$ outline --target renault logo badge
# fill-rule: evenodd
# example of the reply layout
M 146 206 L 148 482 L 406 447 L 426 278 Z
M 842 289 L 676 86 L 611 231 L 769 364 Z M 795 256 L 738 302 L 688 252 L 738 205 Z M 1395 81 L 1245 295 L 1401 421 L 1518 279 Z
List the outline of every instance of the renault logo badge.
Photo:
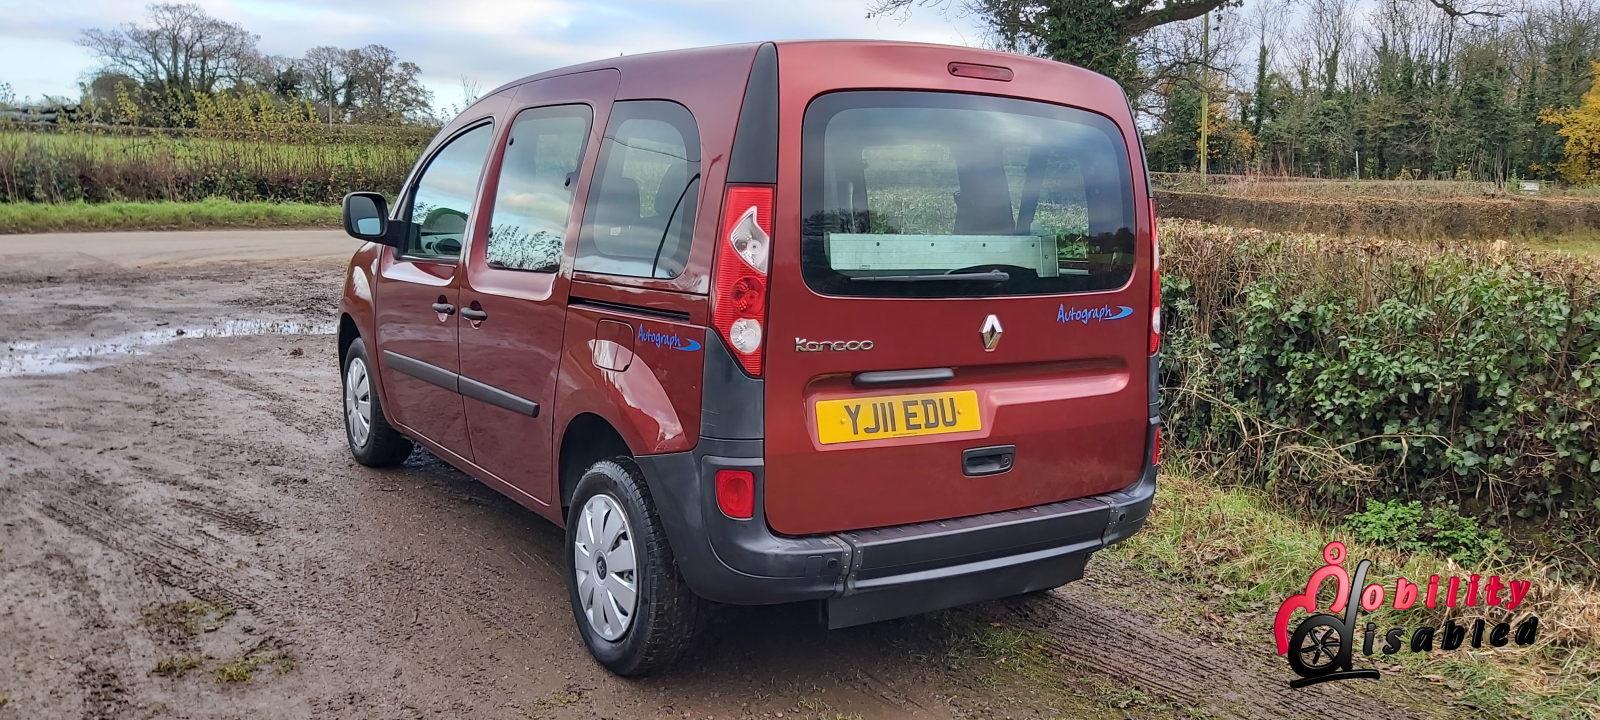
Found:
M 981 328 L 980 333 L 985 352 L 990 352 L 994 351 L 1000 339 L 1003 332 L 1001 324 L 996 315 L 990 314 L 985 320 Z

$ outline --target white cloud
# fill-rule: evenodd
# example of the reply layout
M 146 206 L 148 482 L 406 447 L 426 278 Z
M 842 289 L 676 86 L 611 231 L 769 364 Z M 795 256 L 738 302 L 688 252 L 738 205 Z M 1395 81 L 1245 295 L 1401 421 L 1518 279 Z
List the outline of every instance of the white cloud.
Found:
M 208 13 L 242 25 L 260 36 L 263 51 L 292 57 L 315 45 L 359 46 L 374 43 L 390 46 L 403 58 L 418 63 L 439 107 L 460 104 L 460 77 L 473 78 L 484 91 L 519 77 L 558 67 L 612 56 L 697 46 L 776 39 L 867 38 L 978 45 L 983 33 L 969 19 L 921 8 L 906 18 L 866 18 L 868 0 L 665 0 L 634 2 L 627 0 L 343 0 L 335 4 L 314 0 L 198 0 Z M 76 95 L 77 82 L 94 67 L 93 57 L 75 44 L 83 29 L 139 20 L 145 5 L 125 0 L 80 0 L 47 4 L 17 0 L 0 0 L 0 82 L 10 82 L 19 96 Z

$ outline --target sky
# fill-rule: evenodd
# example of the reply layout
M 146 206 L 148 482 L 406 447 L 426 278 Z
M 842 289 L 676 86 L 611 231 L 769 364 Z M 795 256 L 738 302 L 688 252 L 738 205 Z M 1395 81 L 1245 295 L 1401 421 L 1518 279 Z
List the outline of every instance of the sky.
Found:
M 868 38 L 979 45 L 984 34 L 971 19 L 923 7 L 904 18 L 866 18 L 867 0 L 369 0 L 197 0 L 210 15 L 240 24 L 260 37 L 259 49 L 271 55 L 297 56 L 316 45 L 356 47 L 374 43 L 386 45 L 422 68 L 422 77 L 439 109 L 463 105 L 462 77 L 467 77 L 483 92 L 514 79 L 553 68 L 623 54 L 771 39 Z M 96 59 L 76 42 L 84 29 L 112 26 L 141 19 L 146 4 L 133 0 L 0 0 L 0 82 L 10 83 L 18 99 L 48 95 L 77 97 L 79 81 L 96 67 Z

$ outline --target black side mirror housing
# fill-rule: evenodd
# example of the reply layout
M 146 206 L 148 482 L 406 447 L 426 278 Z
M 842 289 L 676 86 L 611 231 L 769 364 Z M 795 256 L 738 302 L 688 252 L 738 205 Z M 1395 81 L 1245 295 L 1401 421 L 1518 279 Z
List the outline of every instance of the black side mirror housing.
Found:
M 352 237 L 360 240 L 398 247 L 402 246 L 402 235 L 393 231 L 397 225 L 389 221 L 387 203 L 384 197 L 379 193 L 362 191 L 348 193 L 343 199 L 342 210 L 344 229 Z

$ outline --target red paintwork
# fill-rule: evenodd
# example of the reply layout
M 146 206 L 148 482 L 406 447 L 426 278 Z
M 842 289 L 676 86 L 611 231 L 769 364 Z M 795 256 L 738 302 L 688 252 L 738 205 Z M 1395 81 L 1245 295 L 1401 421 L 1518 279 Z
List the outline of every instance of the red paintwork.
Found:
M 535 273 L 489 267 L 484 242 L 473 241 L 466 249 L 466 270 L 460 297 L 461 305 L 489 312 L 489 319 L 478 323 L 459 317 L 461 374 L 540 404 L 540 417 L 529 417 L 471 398 L 464 399 L 475 465 L 542 508 L 555 501 L 551 414 L 555 401 L 557 368 L 564 336 L 568 278 L 560 273 Z M 526 108 L 551 105 L 584 104 L 596 112 L 580 168 L 591 167 L 599 148 L 608 104 L 614 95 L 619 73 L 611 69 L 544 80 L 517 88 L 500 122 L 484 181 L 482 208 L 492 201 L 497 190 L 504 145 L 518 112 Z M 582 173 L 565 234 L 569 256 L 576 244 L 589 173 Z M 474 213 L 474 238 L 486 237 L 491 213 L 481 211 Z
M 1080 107 L 1107 115 L 1122 128 L 1136 182 L 1136 208 L 1148 203 L 1136 131 L 1122 89 L 1108 78 L 1058 63 L 972 49 L 891 43 L 816 42 L 780 45 L 780 185 L 776 214 L 766 373 L 765 499 L 768 523 L 780 533 L 807 534 L 908 523 L 1018 508 L 1110 491 L 1133 484 L 1142 465 L 1147 406 L 1148 227 L 1136 228 L 1141 256 L 1131 284 L 1117 291 L 1066 296 L 903 300 L 823 297 L 805 287 L 799 253 L 801 130 L 806 105 L 817 95 L 839 89 L 910 88 L 1011 96 Z M 847 395 L 887 395 L 934 390 L 977 389 L 985 430 L 968 433 L 823 446 L 816 442 L 813 401 Z M 860 371 L 954 367 L 956 379 L 933 387 L 901 387 L 864 392 L 850 387 L 849 375 Z M 1008 444 L 1017 446 L 1015 468 L 1003 475 L 975 478 L 963 475 L 960 455 L 966 448 Z M 1056 310 L 1063 301 L 1068 305 L 1126 304 L 1139 310 L 1127 320 L 1085 326 L 1056 323 Z M 875 339 L 871 352 L 794 353 L 786 339 Z M 1010 83 L 954 76 L 947 71 L 951 61 L 1010 67 L 1015 77 Z M 989 313 L 997 314 L 1005 331 L 995 352 L 984 352 L 978 331 Z
M 698 442 L 704 355 L 645 340 L 640 331 L 706 342 L 713 255 L 733 134 L 756 44 L 615 58 L 534 76 L 495 90 L 446 127 L 424 153 L 467 124 L 493 116 L 495 136 L 460 264 L 396 261 L 394 250 L 367 244 L 353 257 L 341 309 L 353 319 L 379 365 L 379 392 L 396 425 L 443 458 L 559 524 L 557 448 L 573 419 L 589 413 L 608 421 L 636 455 L 689 450 Z M 1140 206 L 1148 202 L 1135 130 L 1120 88 L 1102 76 L 1050 62 L 973 49 L 877 42 L 779 42 L 781 135 L 767 351 L 765 515 L 780 533 L 806 534 L 981 513 L 1102 492 L 1129 484 L 1141 464 L 1147 415 L 1145 346 L 1149 317 L 1148 215 L 1137 212 L 1140 255 L 1132 282 L 1118 291 L 1066 298 L 1084 305 L 1114 301 L 1137 308 L 1134 319 L 1088 326 L 1056 324 L 1057 297 L 898 301 L 824 298 L 805 288 L 798 268 L 800 129 L 805 107 L 817 94 L 843 88 L 907 88 L 1009 95 L 1083 107 L 1111 117 L 1125 132 Z M 612 99 L 671 99 L 689 108 L 700 130 L 701 180 L 693 248 L 683 275 L 668 281 L 573 272 L 569 267 Z M 517 112 L 530 106 L 588 103 L 595 114 L 567 230 L 566 262 L 556 275 L 496 270 L 485 265 L 483 245 L 506 135 Z M 957 367 L 956 380 L 940 389 L 978 389 L 986 428 L 980 432 L 822 448 L 814 441 L 812 401 L 860 392 L 849 386 L 850 372 L 936 366 Z M 384 349 L 407 354 L 540 403 L 539 418 L 528 418 L 433 387 L 382 367 Z M 1017 444 L 1017 468 L 1002 477 L 966 478 L 958 470 L 961 449 L 986 444 Z M 795 354 L 785 340 L 798 336 L 819 339 L 875 339 L 873 352 Z M 1005 83 L 949 75 L 951 61 L 1009 67 L 1015 80 Z M 455 316 L 441 320 L 427 307 L 441 295 L 459 307 L 479 306 L 490 315 L 481 325 Z M 1000 315 L 1006 333 L 996 353 L 983 353 L 977 328 L 990 312 Z M 604 303 L 622 303 L 688 317 L 687 321 L 614 309 Z M 914 386 L 871 393 L 915 392 Z
M 455 372 L 459 371 L 456 317 L 437 313 L 429 307 L 435 302 L 458 303 L 458 285 L 454 264 L 426 261 L 396 259 L 392 251 L 381 258 L 373 289 L 377 332 L 375 345 L 368 348 L 377 363 L 384 387 L 385 410 L 396 425 L 405 427 L 469 461 L 472 457 L 462 396 L 387 367 L 381 351 L 389 350 Z

